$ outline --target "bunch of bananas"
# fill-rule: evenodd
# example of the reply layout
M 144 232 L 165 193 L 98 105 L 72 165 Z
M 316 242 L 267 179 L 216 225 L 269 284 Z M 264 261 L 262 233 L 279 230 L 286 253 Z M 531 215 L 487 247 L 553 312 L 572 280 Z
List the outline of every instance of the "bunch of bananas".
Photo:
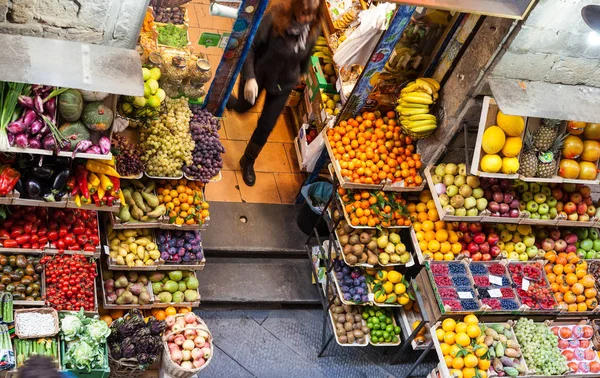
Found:
M 312 55 L 322 59 L 323 63 L 327 64 L 328 63 L 334 63 L 332 58 L 333 54 L 329 47 L 326 39 L 322 36 L 318 36 L 315 46 L 313 49 Z
M 333 26 L 337 29 L 344 29 L 347 27 L 355 20 L 356 16 L 355 12 L 352 8 L 346 12 L 340 17 L 337 20 L 333 21 Z
M 402 90 L 396 110 L 400 117 L 401 125 L 412 134 L 422 134 L 427 133 L 437 128 L 437 120 L 435 116 L 429 113 L 429 105 L 434 103 L 438 98 L 438 92 L 440 88 L 440 84 L 435 80 L 430 78 L 419 78 L 415 81 L 410 83 Z

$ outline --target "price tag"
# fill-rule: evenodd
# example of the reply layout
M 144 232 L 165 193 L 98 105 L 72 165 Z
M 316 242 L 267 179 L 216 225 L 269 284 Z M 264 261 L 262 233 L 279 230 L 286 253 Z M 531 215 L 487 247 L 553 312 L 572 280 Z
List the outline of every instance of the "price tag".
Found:
M 460 299 L 472 299 L 473 297 L 472 293 L 470 292 L 458 292 L 458 295 Z
M 503 281 L 502 277 L 493 275 L 490 274 L 489 277 L 490 284 L 491 283 L 495 285 L 502 286 L 503 282 Z
M 502 296 L 501 290 L 499 289 L 489 289 L 488 292 L 491 298 L 501 298 Z
M 529 279 L 523 278 L 522 283 L 522 290 L 527 291 L 528 291 L 530 283 Z
M 368 293 L 368 301 L 370 302 L 374 302 L 374 294 L 372 293 Z

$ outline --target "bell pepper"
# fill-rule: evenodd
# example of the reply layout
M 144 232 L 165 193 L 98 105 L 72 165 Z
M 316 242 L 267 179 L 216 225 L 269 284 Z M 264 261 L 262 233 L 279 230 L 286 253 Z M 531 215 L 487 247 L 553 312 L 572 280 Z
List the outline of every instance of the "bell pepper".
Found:
M 74 200 L 75 203 L 77 207 L 81 207 L 82 204 L 81 197 L 79 194 L 76 194 Z
M 118 194 L 120 190 L 120 179 L 116 177 L 108 176 L 107 176 L 112 183 L 113 185 L 112 189 L 114 192 L 114 193 Z
M 100 180 L 98 176 L 95 173 L 91 172 L 90 172 L 88 176 L 88 181 L 92 186 L 97 187 L 100 185 Z
M 71 189 L 69 194 L 70 194 L 71 197 L 73 197 L 79 194 L 80 192 L 79 188 L 80 187 L 76 186 L 75 187 Z
M 105 191 L 109 191 L 112 190 L 113 186 L 113 184 L 111 180 L 106 175 L 102 174 L 98 174 L 98 176 L 100 180 L 100 184 Z
M 90 196 L 88 188 L 88 184 L 87 180 L 88 172 L 82 165 L 78 165 L 76 169 L 76 178 L 80 193 L 81 193 L 82 199 L 81 199 L 83 203 L 88 203 Z
M 109 176 L 113 176 L 119 178 L 121 177 L 114 167 L 111 166 L 100 162 L 95 160 L 88 160 L 86 164 L 86 169 L 91 172 L 97 173 L 101 173 Z
M 67 181 L 66 185 L 66 189 L 70 192 L 77 188 L 77 182 L 75 176 L 71 176 Z
M 117 193 L 118 195 L 119 200 L 121 204 L 121 205 L 125 205 L 126 204 L 124 195 L 122 190 L 121 190 Z
M 103 187 L 102 186 L 98 186 L 96 192 L 98 196 L 101 200 L 104 197 L 105 193 L 105 191 Z
M 115 167 L 116 166 L 116 162 L 114 156 L 112 159 L 108 160 L 94 160 L 94 161 L 111 166 L 111 167 Z
M 88 190 L 89 194 L 94 194 L 96 192 L 97 188 L 92 185 L 92 184 L 88 182 L 87 185 Z
M 116 198 L 114 197 L 116 196 L 110 195 L 108 196 L 106 196 L 106 204 L 111 207 L 112 207 Z
M 5 166 L 2 170 L 0 177 L 0 195 L 6 195 L 11 192 L 19 180 L 20 176 L 20 173 L 11 167 Z

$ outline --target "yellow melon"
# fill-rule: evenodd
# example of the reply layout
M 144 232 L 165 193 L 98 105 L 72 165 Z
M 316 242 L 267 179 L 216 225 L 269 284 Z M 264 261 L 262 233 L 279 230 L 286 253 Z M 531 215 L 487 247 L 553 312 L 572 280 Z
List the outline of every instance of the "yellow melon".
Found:
M 482 149 L 488 154 L 495 154 L 499 152 L 504 147 L 506 137 L 505 134 L 501 128 L 497 126 L 492 126 L 484 131 L 482 142 Z
M 485 172 L 492 173 L 494 173 L 499 172 L 502 166 L 502 160 L 499 155 L 493 154 L 487 154 L 482 158 L 481 163 L 481 170 Z
M 514 157 L 506 157 L 502 159 L 502 173 L 507 174 L 516 174 L 519 168 L 519 162 L 518 158 Z
M 518 156 L 521 150 L 522 146 L 522 141 L 520 137 L 507 137 L 504 145 L 502 149 L 502 153 L 504 157 L 508 157 L 510 158 Z
M 497 117 L 497 123 L 500 128 L 509 136 L 515 137 L 521 135 L 524 130 L 525 124 L 523 117 L 519 116 L 515 116 L 507 115 L 498 110 Z

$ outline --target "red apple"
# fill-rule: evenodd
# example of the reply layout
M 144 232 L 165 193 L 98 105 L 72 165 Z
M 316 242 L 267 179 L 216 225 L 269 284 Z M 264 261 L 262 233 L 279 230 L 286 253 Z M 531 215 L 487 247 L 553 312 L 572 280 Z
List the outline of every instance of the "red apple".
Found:
M 465 240 L 460 240 L 459 242 L 461 245 L 461 250 L 463 250 L 463 251 L 467 249 L 467 242 L 463 241 Z
M 471 257 L 473 261 L 481 261 L 482 259 L 482 254 L 478 252 L 477 252 L 473 254 L 472 253 Z
M 566 241 L 562 239 L 558 239 L 555 243 L 554 248 L 556 252 L 562 252 L 566 250 L 567 246 L 567 245 Z
M 566 249 L 565 248 L 565 252 L 569 253 L 571 252 L 575 253 L 577 252 L 577 248 L 574 244 L 572 245 L 568 245 Z
M 547 252 L 553 250 L 555 246 L 555 242 L 553 239 L 549 238 L 545 238 L 541 243 L 541 247 L 543 250 Z
M 582 202 L 586 204 L 587 205 L 591 205 L 593 204 L 593 200 L 591 196 L 585 196 L 582 198 Z
M 567 232 L 564 237 L 564 241 L 565 240 L 567 244 L 574 244 L 578 241 L 578 237 L 575 233 L 569 232 Z
M 583 197 L 590 196 L 592 192 L 590 187 L 583 185 L 585 186 L 581 186 L 581 189 L 580 187 L 579 192 Z
M 484 255 L 490 252 L 490 245 L 486 242 L 485 242 L 479 245 L 479 251 Z
M 472 242 L 468 244 L 467 249 L 471 254 L 478 252 L 479 252 L 479 245 L 473 242 Z
M 577 204 L 577 213 L 580 215 L 586 214 L 587 212 L 587 205 L 585 203 L 581 202 Z
M 498 243 L 499 239 L 499 236 L 495 233 L 490 233 L 487 238 L 487 242 L 488 242 L 490 246 L 494 246 Z
M 563 193 L 560 187 L 554 187 L 551 192 L 552 196 L 556 198 L 559 202 L 562 199 L 563 195 Z
M 578 216 L 578 221 L 583 222 L 588 222 L 590 218 L 588 214 L 586 213 L 584 214 L 582 214 Z
M 555 207 L 558 213 L 562 212 L 564 207 L 564 203 L 562 201 L 558 201 L 560 202 L 557 202 L 556 207 Z
M 576 204 L 573 202 L 567 202 L 564 206 L 564 212 L 567 214 L 572 214 L 576 212 L 577 208 Z
M 579 216 L 580 215 L 576 213 L 572 213 L 567 216 L 567 220 L 573 221 L 577 221 Z
M 501 252 L 501 248 L 496 245 L 495 245 L 490 248 L 490 255 L 493 257 L 497 257 Z
M 486 236 L 483 232 L 479 232 L 473 235 L 473 242 L 478 244 L 480 245 L 485 242 L 486 238 Z
M 559 229 L 554 229 L 550 231 L 549 235 L 552 239 L 556 241 L 556 240 L 560 239 L 561 235 L 561 233 Z
M 469 243 L 473 241 L 472 233 L 468 232 L 463 235 L 463 241 L 467 243 Z
M 469 224 L 466 222 L 460 222 L 459 226 L 458 227 L 461 232 L 465 233 L 469 231 Z
M 492 258 L 490 254 L 486 253 L 482 255 L 482 260 L 485 261 L 490 261 Z
M 582 200 L 582 195 L 579 193 L 575 192 L 570 195 L 570 201 L 575 203 L 576 204 L 580 203 Z
M 470 223 L 469 226 L 470 231 L 473 233 L 481 232 L 482 228 L 482 225 L 479 223 Z

